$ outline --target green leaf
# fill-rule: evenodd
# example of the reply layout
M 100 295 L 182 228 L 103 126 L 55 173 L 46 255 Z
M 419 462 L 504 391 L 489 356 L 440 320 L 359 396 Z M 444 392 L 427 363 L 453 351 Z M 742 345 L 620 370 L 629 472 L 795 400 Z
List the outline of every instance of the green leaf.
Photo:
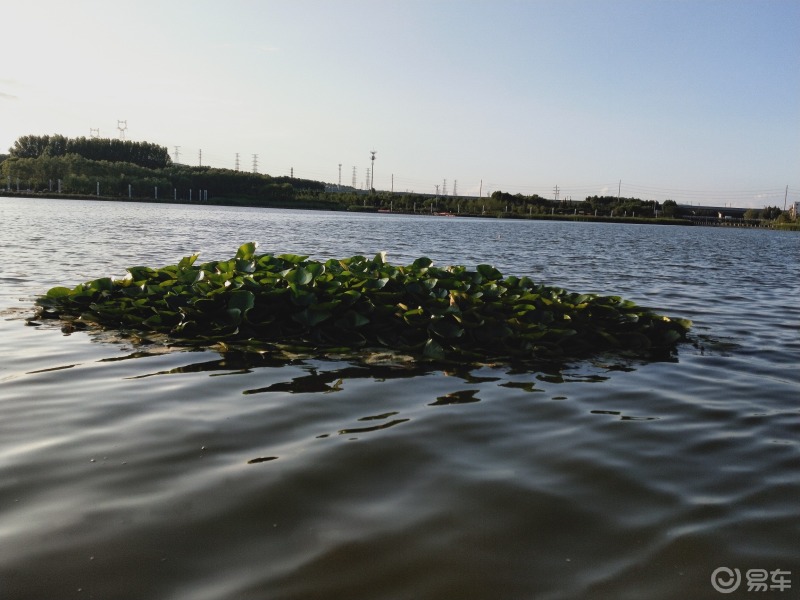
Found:
M 114 286 L 113 282 L 110 278 L 106 277 L 107 278 L 102 278 L 89 282 L 89 287 L 91 290 L 102 291 L 108 291 L 112 290 Z
M 318 311 L 311 308 L 307 308 L 292 315 L 292 320 L 310 328 L 315 326 L 331 317 L 331 313 L 327 311 Z
M 303 256 L 292 254 L 283 254 L 278 256 L 278 258 L 289 264 L 298 264 L 304 262 L 309 256 Z
M 424 269 L 429 267 L 434 263 L 431 259 L 427 257 L 420 257 L 415 260 L 411 265 L 416 269 Z
M 461 337 L 464 333 L 464 329 L 449 319 L 442 318 L 432 321 L 428 327 L 433 332 L 437 335 L 443 338 L 452 339 Z
M 426 358 L 436 360 L 445 360 L 446 356 L 444 348 L 437 342 L 431 337 L 426 343 L 423 349 L 423 356 Z
M 476 267 L 477 272 L 487 280 L 492 281 L 496 281 L 502 279 L 502 273 L 494 267 L 490 265 L 486 264 L 481 264 Z
M 285 280 L 296 285 L 304 286 L 308 284 L 313 280 L 313 275 L 309 271 L 302 267 L 298 267 L 290 270 L 284 275 Z
M 346 330 L 358 328 L 368 324 L 371 320 L 369 318 L 353 310 L 348 310 L 341 318 L 337 320 L 335 324 L 339 327 Z
M 183 257 L 178 264 L 178 269 L 183 270 L 191 267 L 198 257 L 200 255 L 196 253 L 187 257 Z
M 240 246 L 236 254 L 235 258 L 238 259 L 249 261 L 253 259 L 257 246 L 257 242 L 249 242 Z
M 231 292 L 229 301 L 228 302 L 228 308 L 231 309 L 235 308 L 240 310 L 243 315 L 248 311 L 253 308 L 255 301 L 255 296 L 252 292 L 244 290 L 237 290 L 232 292 Z
M 50 289 L 45 295 L 49 298 L 61 298 L 65 297 L 70 296 L 72 292 L 69 288 L 57 286 Z

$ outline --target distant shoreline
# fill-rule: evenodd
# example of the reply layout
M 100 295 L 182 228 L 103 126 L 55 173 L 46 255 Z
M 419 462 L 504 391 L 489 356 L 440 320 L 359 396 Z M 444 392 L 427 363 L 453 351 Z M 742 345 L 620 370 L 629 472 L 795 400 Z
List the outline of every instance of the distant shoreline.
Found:
M 588 222 L 630 224 L 645 224 L 683 226 L 721 226 L 725 227 L 770 229 L 788 231 L 800 231 L 800 224 L 778 224 L 771 222 L 744 222 L 744 220 L 723 220 L 699 222 L 684 218 L 613 217 L 582 214 L 532 214 L 528 215 L 513 213 L 480 214 L 466 213 L 438 213 L 379 210 L 375 208 L 350 207 L 348 208 L 322 201 L 316 202 L 308 200 L 261 201 L 257 203 L 245 198 L 223 197 L 200 202 L 186 199 L 137 197 L 130 198 L 79 194 L 66 194 L 5 190 L 0 190 L 0 197 L 13 198 L 32 198 L 62 200 L 80 200 L 104 202 L 117 202 L 203 206 L 226 206 L 258 208 L 309 210 L 325 210 L 333 212 L 360 212 L 365 213 L 414 215 L 430 217 L 487 218 L 573 222 Z

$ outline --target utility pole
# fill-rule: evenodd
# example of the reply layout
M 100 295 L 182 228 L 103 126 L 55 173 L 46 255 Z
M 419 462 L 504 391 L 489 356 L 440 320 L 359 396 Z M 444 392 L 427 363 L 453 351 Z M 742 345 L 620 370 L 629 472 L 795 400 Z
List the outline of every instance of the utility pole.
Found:
M 620 199 L 621 189 L 621 181 L 620 179 L 618 187 L 618 192 L 617 201 L 619 204 Z
M 788 195 L 788 186 L 787 184 L 785 192 L 784 207 L 784 212 L 786 211 L 786 207 Z

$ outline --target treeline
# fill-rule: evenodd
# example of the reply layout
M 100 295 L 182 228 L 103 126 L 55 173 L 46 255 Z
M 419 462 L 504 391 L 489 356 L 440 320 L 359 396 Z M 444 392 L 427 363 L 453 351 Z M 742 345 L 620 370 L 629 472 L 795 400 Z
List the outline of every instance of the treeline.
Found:
M 554 200 L 535 195 L 512 194 L 498 190 L 487 197 L 446 196 L 406 193 L 341 191 L 329 191 L 324 193 L 298 193 L 298 199 L 321 198 L 330 203 L 337 203 L 340 207 L 353 211 L 373 212 L 384 211 L 424 214 L 446 213 L 455 215 L 494 216 L 513 218 L 577 215 L 618 218 L 678 218 L 677 205 L 672 199 L 661 203 L 656 201 L 633 198 L 601 197 L 589 197 L 584 200 Z
M 42 156 L 59 157 L 74 154 L 90 160 L 129 163 L 150 169 L 164 168 L 173 164 L 167 148 L 153 143 L 103 138 L 68 138 L 62 135 L 27 135 L 17 139 L 9 151 L 11 158 L 28 158 L 35 159 Z
M 446 213 L 463 215 L 520 218 L 598 217 L 616 219 L 679 219 L 684 217 L 674 200 L 659 201 L 611 196 L 590 196 L 582 200 L 563 199 L 556 200 L 534 195 L 512 194 L 497 190 L 487 197 L 437 196 L 425 194 L 327 190 L 323 182 L 224 169 L 173 164 L 165 148 L 145 142 L 80 138 L 70 139 L 60 135 L 47 136 L 24 136 L 18 139 L 7 155 L 0 154 L 0 187 L 10 191 L 147 200 L 205 202 L 217 204 L 358 211 L 386 211 L 416 214 Z M 775 207 L 768 207 L 761 211 L 750 210 L 744 216 L 745 220 L 790 220 L 788 214 Z M 698 207 L 691 213 L 716 217 L 715 209 Z
M 291 206 L 297 192 L 320 193 L 326 188 L 323 182 L 222 169 L 173 164 L 165 148 L 145 142 L 80 138 L 70 139 L 60 135 L 47 136 L 24 136 L 18 139 L 0 164 L 0 187 L 20 191 L 56 193 L 71 195 L 169 200 L 216 201 L 224 200 L 228 204 L 270 205 Z

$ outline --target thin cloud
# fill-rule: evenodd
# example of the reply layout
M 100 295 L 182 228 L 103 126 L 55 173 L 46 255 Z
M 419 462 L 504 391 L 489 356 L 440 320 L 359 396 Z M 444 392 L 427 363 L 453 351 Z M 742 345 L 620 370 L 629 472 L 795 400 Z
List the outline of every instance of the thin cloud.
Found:
M 0 91 L 0 99 L 5 100 L 18 100 L 19 98 L 18 96 L 8 93 Z

